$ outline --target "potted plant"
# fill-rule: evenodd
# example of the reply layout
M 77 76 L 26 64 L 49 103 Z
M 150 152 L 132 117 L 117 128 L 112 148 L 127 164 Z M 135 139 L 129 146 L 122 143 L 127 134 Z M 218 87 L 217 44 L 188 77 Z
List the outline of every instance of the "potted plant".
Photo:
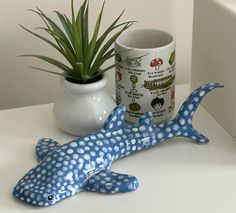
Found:
M 22 26 L 22 28 L 51 46 L 65 58 L 67 63 L 64 63 L 53 58 L 42 55 L 23 55 L 23 57 L 34 57 L 42 60 L 52 65 L 60 71 L 45 69 L 31 66 L 31 68 L 61 76 L 61 83 L 65 90 L 63 96 L 54 104 L 54 117 L 59 128 L 73 135 L 82 135 L 100 128 L 104 121 L 115 106 L 115 102 L 104 89 L 107 82 L 107 78 L 105 72 L 117 66 L 117 64 L 113 64 L 103 69 L 101 67 L 105 62 L 116 55 L 112 45 L 122 32 L 129 28 L 135 22 L 131 21 L 118 23 L 124 11 L 119 15 L 103 33 L 99 37 L 99 31 L 102 19 L 105 2 L 103 4 L 95 25 L 91 39 L 89 36 L 89 25 L 88 21 L 89 7 L 89 1 L 85 0 L 81 6 L 77 13 L 75 13 L 73 0 L 71 0 L 71 20 L 65 15 L 57 11 L 55 13 L 60 22 L 60 25 L 48 17 L 43 11 L 38 8 L 35 10 L 30 10 L 38 15 L 43 21 L 45 26 L 36 28 L 45 32 L 50 36 L 51 40 Z

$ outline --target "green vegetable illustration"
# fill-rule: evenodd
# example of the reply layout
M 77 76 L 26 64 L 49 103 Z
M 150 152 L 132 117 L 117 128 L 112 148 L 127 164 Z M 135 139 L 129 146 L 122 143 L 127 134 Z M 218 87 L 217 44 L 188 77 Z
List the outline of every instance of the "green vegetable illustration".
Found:
M 148 91 L 153 91 L 159 89 L 164 89 L 168 87 L 173 83 L 175 79 L 175 75 L 172 75 L 165 77 L 161 79 L 157 79 L 150 81 L 144 81 L 144 88 L 150 90 Z
M 130 94 L 132 94 L 133 98 L 132 97 L 132 102 L 129 106 L 129 108 L 130 110 L 136 112 L 134 111 L 139 111 L 141 108 L 141 106 L 137 103 L 136 102 L 134 95 L 135 96 L 137 92 L 136 88 L 135 90 L 136 86 L 137 81 L 138 83 L 138 77 L 136 75 L 132 75 L 130 76 L 130 80 L 132 83 L 132 87 L 133 89 L 130 90 Z
M 134 84 L 135 84 L 139 81 L 138 80 L 137 76 L 133 75 L 130 76 L 130 81 Z
M 136 112 L 134 111 L 139 111 L 141 108 L 141 106 L 137 103 L 131 103 L 129 106 L 130 110 Z
M 175 54 L 176 56 L 175 51 L 171 53 L 169 60 L 169 64 L 172 65 L 174 64 L 175 60 Z

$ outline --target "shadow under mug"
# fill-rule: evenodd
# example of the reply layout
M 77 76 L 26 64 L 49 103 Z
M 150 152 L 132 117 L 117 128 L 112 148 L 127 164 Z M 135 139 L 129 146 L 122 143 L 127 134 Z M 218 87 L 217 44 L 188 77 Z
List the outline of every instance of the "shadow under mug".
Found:
M 121 35 L 115 42 L 116 59 L 116 63 L 119 64 L 116 68 L 116 100 L 117 104 L 122 104 L 126 106 L 127 112 L 125 118 L 126 121 L 133 123 L 137 122 L 138 119 L 147 112 L 153 112 L 154 123 L 159 123 L 172 117 L 175 104 L 175 39 L 168 33 L 160 30 L 150 29 L 139 29 L 137 30 L 130 30 L 123 33 Z

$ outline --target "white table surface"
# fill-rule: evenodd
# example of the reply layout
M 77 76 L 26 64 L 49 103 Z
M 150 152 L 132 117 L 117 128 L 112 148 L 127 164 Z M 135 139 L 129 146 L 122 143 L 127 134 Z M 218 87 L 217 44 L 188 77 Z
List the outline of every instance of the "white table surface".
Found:
M 194 123 L 196 128 L 209 137 L 210 143 L 206 145 L 198 145 L 187 139 L 181 138 L 175 138 L 154 148 L 136 154 L 115 162 L 112 166 L 113 171 L 134 175 L 138 178 L 140 186 L 137 191 L 131 193 L 111 195 L 107 195 L 89 192 L 82 192 L 51 207 L 37 208 L 25 205 L 15 200 L 11 194 L 13 188 L 17 182 L 26 172 L 37 164 L 35 157 L 35 147 L 37 140 L 42 137 L 50 137 L 64 143 L 73 138 L 58 130 L 55 126 L 52 115 L 52 104 L 43 105 L 0 111 L 0 212 L 5 213 L 38 212 L 69 212 L 88 213 L 97 212 L 110 213 L 133 212 L 137 213 L 141 212 L 156 213 L 236 213 L 236 141 L 200 106 L 195 116 Z M 177 109 L 189 92 L 189 85 L 181 85 L 177 87 Z

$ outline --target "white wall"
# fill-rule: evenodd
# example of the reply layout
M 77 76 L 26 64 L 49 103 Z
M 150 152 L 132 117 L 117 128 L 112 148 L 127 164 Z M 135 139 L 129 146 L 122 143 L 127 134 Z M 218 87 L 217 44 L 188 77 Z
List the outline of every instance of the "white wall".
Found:
M 51 11 L 55 10 L 59 10 L 69 14 L 70 8 L 70 0 L 10 0 L 6 1 L 0 0 L 0 12 L 1 16 L 0 23 L 0 76 L 0 109 L 39 104 L 53 102 L 58 97 L 62 90 L 58 82 L 59 77 L 38 71 L 31 70 L 27 65 L 41 66 L 48 68 L 45 64 L 37 60 L 26 58 L 18 58 L 17 55 L 29 53 L 35 53 L 46 54 L 50 56 L 57 56 L 56 52 L 49 47 L 20 28 L 17 24 L 21 24 L 31 29 L 40 26 L 41 22 L 39 18 L 25 9 L 39 7 L 48 14 L 52 15 Z M 122 20 L 136 20 L 140 21 L 133 28 L 159 28 L 170 32 L 174 34 L 177 40 L 177 83 L 185 83 L 190 81 L 191 47 L 192 34 L 193 0 L 147 0 L 143 1 L 131 0 L 107 0 L 103 22 L 103 29 L 126 7 L 126 12 Z M 91 30 L 94 23 L 95 18 L 102 2 L 97 0 L 90 0 L 91 10 L 90 16 Z M 110 81 L 108 86 L 111 93 L 114 93 L 114 72 L 110 70 Z

